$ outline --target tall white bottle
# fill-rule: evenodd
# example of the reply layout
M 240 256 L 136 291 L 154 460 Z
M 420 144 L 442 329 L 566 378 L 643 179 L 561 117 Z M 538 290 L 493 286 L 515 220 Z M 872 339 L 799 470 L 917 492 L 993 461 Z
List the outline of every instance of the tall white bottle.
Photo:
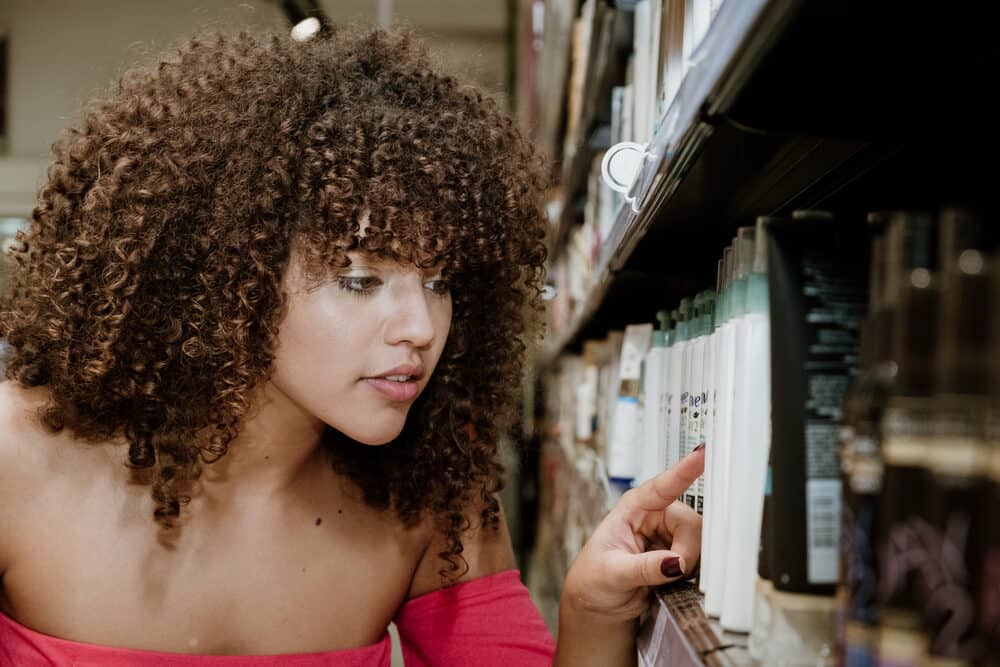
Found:
M 681 403 L 683 360 L 683 346 L 682 335 L 684 328 L 682 324 L 680 312 L 678 308 L 670 313 L 674 325 L 670 337 L 670 344 L 667 355 L 667 381 L 666 385 L 667 427 L 667 467 L 673 467 L 680 459 L 680 447 Z
M 726 565 L 726 594 L 720 621 L 725 630 L 748 633 L 752 627 L 761 519 L 768 448 L 770 441 L 770 336 L 767 312 L 766 262 L 755 275 L 758 248 L 766 249 L 766 245 L 758 243 L 756 228 L 744 228 L 739 233 L 740 253 L 737 278 L 743 281 L 745 295 L 741 337 L 737 344 L 736 412 L 735 425 L 740 434 L 734 441 L 732 466 L 741 473 L 733 479 L 731 503 L 731 534 Z M 762 220 L 759 224 L 762 240 L 766 240 Z
M 704 411 L 706 401 L 704 393 L 704 361 L 706 340 L 704 323 L 705 319 L 706 296 L 704 292 L 696 295 L 693 300 L 693 313 L 689 328 L 690 340 L 688 356 L 689 364 L 687 393 L 688 397 L 686 452 L 690 453 L 702 442 Z M 685 495 L 685 501 L 699 513 L 703 514 L 703 505 L 704 483 L 702 474 Z
M 714 617 L 721 617 L 725 587 L 725 571 L 726 551 L 729 534 L 729 502 L 731 469 L 730 462 L 732 414 L 733 406 L 733 383 L 735 364 L 734 278 L 736 265 L 735 256 L 736 238 L 733 244 L 725 249 L 723 256 L 723 283 L 721 292 L 717 352 L 716 376 L 717 396 L 715 408 L 714 437 L 712 460 L 714 488 L 710 541 L 712 545 L 712 552 L 706 552 L 708 559 L 702 568 L 707 570 L 708 581 L 705 600 L 706 613 Z
M 679 459 L 684 458 L 691 450 L 688 441 L 688 428 L 690 388 L 692 334 L 694 323 L 694 304 L 692 298 L 684 297 L 678 309 L 680 317 L 677 327 L 678 333 L 678 346 L 680 350 L 680 364 L 681 382 L 679 420 Z M 694 508 L 694 485 L 688 489 L 678 498 Z
M 651 346 L 643 362 L 640 408 L 642 415 L 641 451 L 640 456 L 639 472 L 636 478 L 637 484 L 645 481 L 666 469 L 666 445 L 667 433 L 665 415 L 662 410 L 665 379 L 665 367 L 668 350 L 667 341 L 669 314 L 665 311 L 661 311 L 656 314 L 661 326 L 652 333 Z
M 714 458 L 713 450 L 715 442 L 715 404 L 717 399 L 716 370 L 716 362 L 718 337 L 716 333 L 718 322 L 716 317 L 719 312 L 720 302 L 718 291 L 721 287 L 722 260 L 719 260 L 717 270 L 717 283 L 715 292 L 711 292 L 707 327 L 709 331 L 705 348 L 705 393 L 707 400 L 704 421 L 704 441 L 706 445 L 705 458 L 702 542 L 702 568 L 699 580 L 699 588 L 703 594 L 707 593 L 708 585 L 708 568 L 705 558 L 711 547 L 711 540 L 714 496 L 717 491 L 713 468 Z

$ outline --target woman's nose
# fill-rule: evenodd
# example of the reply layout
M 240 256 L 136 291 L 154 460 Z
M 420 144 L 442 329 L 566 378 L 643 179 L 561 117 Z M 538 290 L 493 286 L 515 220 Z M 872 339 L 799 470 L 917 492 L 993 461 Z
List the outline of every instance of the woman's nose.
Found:
M 393 345 L 406 342 L 418 348 L 429 347 L 434 340 L 435 334 L 434 322 L 427 292 L 421 285 L 416 289 L 408 288 L 394 300 L 391 305 L 392 311 L 389 316 L 386 328 L 386 342 Z

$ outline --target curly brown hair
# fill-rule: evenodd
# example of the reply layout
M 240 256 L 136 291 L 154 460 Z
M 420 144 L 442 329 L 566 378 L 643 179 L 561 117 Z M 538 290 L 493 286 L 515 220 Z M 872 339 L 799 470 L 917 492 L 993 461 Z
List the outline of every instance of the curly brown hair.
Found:
M 16 267 L 0 309 L 0 334 L 9 341 L 6 376 L 27 386 L 46 386 L 50 397 L 42 419 L 51 430 L 67 428 L 84 441 L 127 440 L 129 464 L 151 483 L 157 523 L 173 531 L 203 466 L 224 456 L 251 404 L 253 389 L 269 377 L 286 300 L 280 285 L 293 243 L 304 253 L 311 276 L 349 265 L 346 253 L 358 250 L 424 267 L 440 264 L 453 290 L 453 324 L 439 366 L 396 440 L 382 447 L 363 446 L 328 428 L 324 443 L 336 471 L 358 484 L 367 503 L 414 525 L 430 512 L 447 539 L 442 577 L 453 580 L 463 573 L 461 533 L 469 528 L 462 508 L 475 501 L 487 526 L 497 527 L 502 468 L 496 459 L 498 439 L 513 419 L 527 342 L 538 330 L 545 256 L 541 190 L 546 186 L 542 159 L 493 100 L 433 68 L 425 48 L 409 33 L 351 29 L 301 44 L 280 35 L 208 35 L 193 39 L 170 58 L 127 72 L 115 88 L 86 108 L 82 123 L 60 137 L 29 229 L 12 252 Z M 364 212 L 370 221 L 363 235 L 358 222 Z

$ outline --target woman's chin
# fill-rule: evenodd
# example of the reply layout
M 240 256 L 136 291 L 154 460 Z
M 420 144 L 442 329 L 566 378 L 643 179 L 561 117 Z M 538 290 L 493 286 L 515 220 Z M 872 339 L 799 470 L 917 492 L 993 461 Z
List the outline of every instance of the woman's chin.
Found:
M 402 431 L 403 425 L 401 422 L 397 428 L 390 427 L 379 429 L 359 429 L 355 431 L 342 430 L 343 433 L 353 440 L 361 444 L 369 446 L 383 446 L 389 444 L 399 436 Z

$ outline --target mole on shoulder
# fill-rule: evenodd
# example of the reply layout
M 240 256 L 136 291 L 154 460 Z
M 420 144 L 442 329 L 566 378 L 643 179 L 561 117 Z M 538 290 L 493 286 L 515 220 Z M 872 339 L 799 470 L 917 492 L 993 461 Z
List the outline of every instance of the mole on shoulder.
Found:
M 317 517 L 315 521 L 315 525 L 318 526 L 322 523 L 322 519 L 321 517 Z
M 343 510 L 342 509 L 338 509 L 338 514 L 342 514 L 343 512 Z

